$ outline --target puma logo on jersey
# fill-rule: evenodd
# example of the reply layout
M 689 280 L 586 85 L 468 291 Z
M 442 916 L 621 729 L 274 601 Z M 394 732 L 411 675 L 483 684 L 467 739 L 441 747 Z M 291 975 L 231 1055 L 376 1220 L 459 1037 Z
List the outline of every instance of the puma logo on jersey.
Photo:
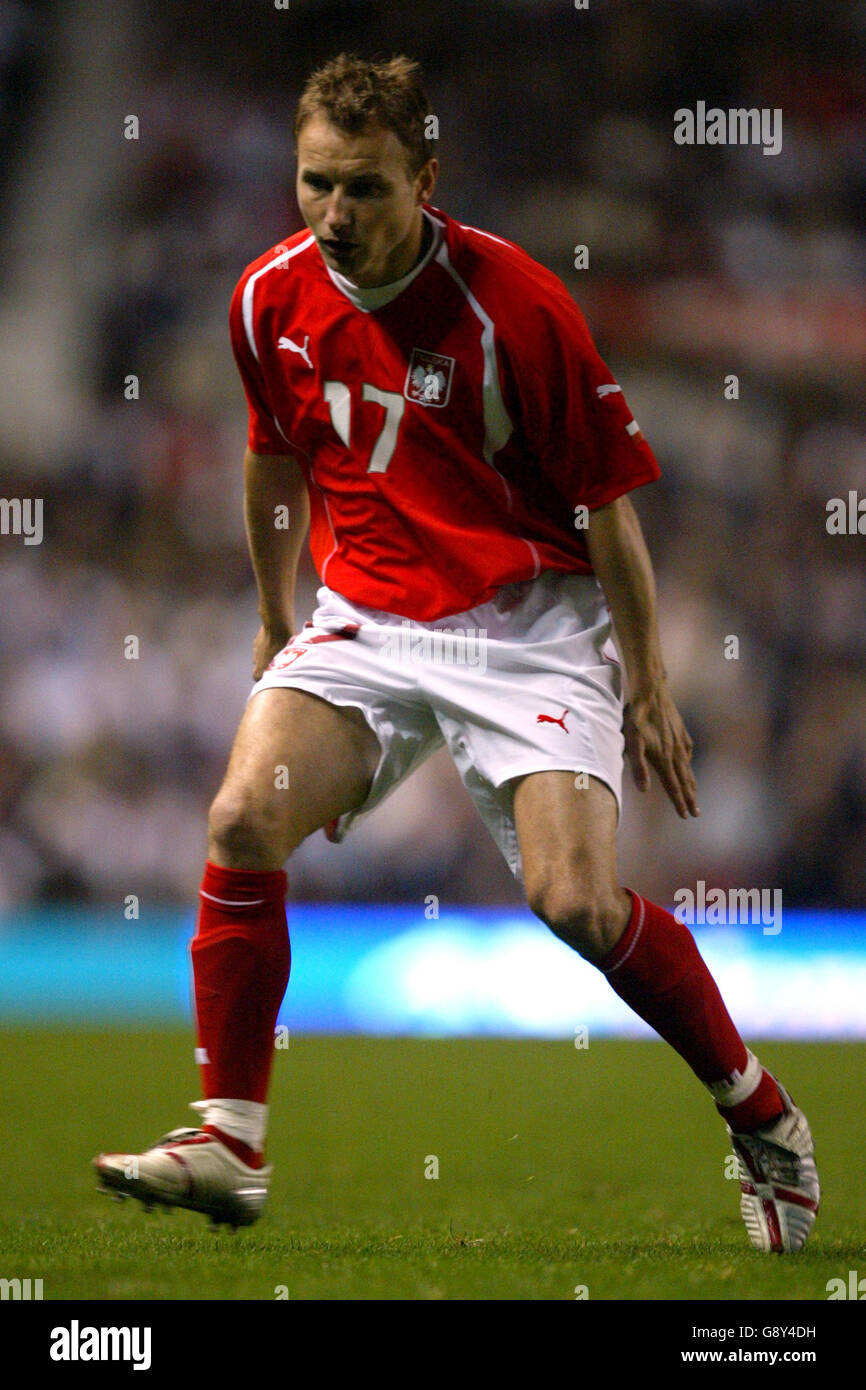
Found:
M 557 718 L 544 714 L 537 715 L 537 724 L 548 723 L 555 724 L 561 727 L 564 732 L 568 733 L 565 723 L 565 719 L 569 710 L 564 709 L 561 717 Z
M 596 389 L 599 400 L 610 394 L 620 392 L 622 388 L 616 384 L 605 384 L 597 387 Z
M 313 370 L 313 364 L 307 351 L 307 346 L 310 340 L 310 335 L 307 334 L 302 346 L 300 346 L 285 336 L 281 336 L 278 341 L 278 349 L 287 349 L 300 355 L 309 367 Z

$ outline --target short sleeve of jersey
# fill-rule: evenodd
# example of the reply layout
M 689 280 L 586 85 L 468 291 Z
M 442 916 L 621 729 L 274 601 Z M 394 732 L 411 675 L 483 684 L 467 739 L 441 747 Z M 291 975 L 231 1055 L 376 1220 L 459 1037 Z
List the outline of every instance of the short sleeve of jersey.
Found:
M 560 292 L 545 301 L 526 335 L 518 373 L 518 386 L 527 441 L 540 469 L 567 500 L 570 508 L 583 504 L 591 510 L 607 505 L 619 496 L 660 476 L 659 466 L 630 411 L 623 394 L 595 347 L 582 313 L 563 287 Z
M 284 454 L 289 451 L 286 440 L 279 434 L 261 367 L 251 348 L 244 316 L 244 294 L 248 281 L 248 272 L 240 280 L 231 299 L 229 321 L 231 344 L 241 377 L 248 408 L 248 446 L 251 451 L 261 454 Z M 254 332 L 252 315 L 255 303 L 250 294 L 250 331 Z

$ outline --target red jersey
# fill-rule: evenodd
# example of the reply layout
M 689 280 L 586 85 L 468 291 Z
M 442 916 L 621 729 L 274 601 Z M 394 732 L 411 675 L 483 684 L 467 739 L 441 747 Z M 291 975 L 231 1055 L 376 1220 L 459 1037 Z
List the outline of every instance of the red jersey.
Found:
M 240 279 L 231 302 L 229 328 L 249 407 L 249 449 L 262 455 L 292 455 L 304 471 L 310 496 L 312 556 L 322 582 L 359 604 L 420 621 L 436 620 L 488 601 L 502 585 L 533 578 L 545 569 L 592 574 L 580 508 L 592 510 L 659 476 L 659 467 L 591 338 L 583 316 L 559 279 L 510 242 L 458 223 L 433 207 L 423 208 L 434 238 L 426 263 L 391 301 L 370 310 L 352 301 L 376 291 L 355 291 L 327 268 L 311 232 L 301 232 L 251 263 Z

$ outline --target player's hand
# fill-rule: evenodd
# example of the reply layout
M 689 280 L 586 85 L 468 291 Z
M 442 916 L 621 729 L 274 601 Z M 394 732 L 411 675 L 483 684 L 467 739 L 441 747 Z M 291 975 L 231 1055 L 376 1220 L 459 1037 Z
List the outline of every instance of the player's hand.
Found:
M 666 792 L 682 818 L 699 815 L 696 786 L 691 764 L 693 742 L 666 687 L 663 683 L 647 693 L 634 696 L 625 707 L 623 728 L 626 754 L 630 762 L 635 783 L 639 790 L 646 791 L 650 784 L 649 764 L 655 769 Z
M 262 626 L 259 630 L 254 641 L 253 658 L 253 681 L 258 681 L 271 661 L 289 642 L 293 635 L 288 627 L 275 628 Z

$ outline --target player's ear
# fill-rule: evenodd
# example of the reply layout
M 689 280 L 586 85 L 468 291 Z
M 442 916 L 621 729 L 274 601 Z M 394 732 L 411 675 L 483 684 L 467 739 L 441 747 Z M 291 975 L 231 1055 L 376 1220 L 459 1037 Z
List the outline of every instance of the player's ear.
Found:
M 416 201 L 418 204 L 429 202 L 433 191 L 438 173 L 438 160 L 434 156 L 419 170 L 415 181 Z

